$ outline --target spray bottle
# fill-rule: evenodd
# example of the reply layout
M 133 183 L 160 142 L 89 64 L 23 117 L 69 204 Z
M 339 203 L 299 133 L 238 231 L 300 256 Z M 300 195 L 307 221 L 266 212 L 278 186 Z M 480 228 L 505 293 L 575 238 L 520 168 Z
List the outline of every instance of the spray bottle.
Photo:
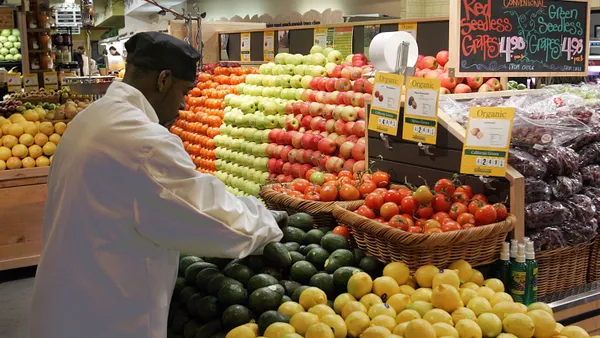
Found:
M 511 272 L 510 249 L 510 242 L 504 242 L 502 250 L 500 255 L 500 259 L 498 263 L 498 277 L 503 283 L 506 289 L 509 289 L 511 284 Z
M 518 244 L 517 255 L 515 261 L 511 266 L 511 281 L 510 294 L 515 302 L 525 304 L 526 300 L 527 280 L 528 282 L 527 273 L 527 267 L 525 251 L 525 244 Z
M 527 305 L 537 302 L 537 293 L 538 283 L 537 279 L 538 273 L 538 265 L 535 259 L 535 252 L 534 245 L 533 241 L 527 241 L 526 252 L 527 277 L 526 304 Z
M 510 243 L 510 257 L 511 263 L 513 263 L 514 265 L 517 256 L 518 250 L 518 240 L 514 239 L 512 239 Z

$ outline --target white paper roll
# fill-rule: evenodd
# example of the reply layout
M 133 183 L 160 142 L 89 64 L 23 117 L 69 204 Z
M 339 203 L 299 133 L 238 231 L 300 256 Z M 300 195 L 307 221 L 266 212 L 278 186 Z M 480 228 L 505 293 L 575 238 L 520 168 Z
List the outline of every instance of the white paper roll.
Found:
M 398 56 L 398 48 L 404 41 L 409 42 L 410 45 L 409 49 L 407 66 L 412 67 L 416 64 L 418 57 L 418 46 L 416 41 L 412 35 L 406 32 L 400 31 L 390 32 L 380 33 L 375 36 L 371 42 L 369 49 L 369 59 L 378 70 L 391 72 L 395 71 L 396 64 L 396 60 Z

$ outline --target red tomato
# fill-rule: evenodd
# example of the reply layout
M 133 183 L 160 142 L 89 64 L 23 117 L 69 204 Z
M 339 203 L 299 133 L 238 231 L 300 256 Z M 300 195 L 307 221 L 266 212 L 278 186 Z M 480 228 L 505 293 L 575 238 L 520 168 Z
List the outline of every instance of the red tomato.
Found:
M 497 215 L 496 219 L 497 221 L 501 221 L 505 220 L 508 214 L 508 212 L 506 206 L 502 203 L 496 203 L 492 205 L 496 211 Z
M 322 188 L 324 188 L 326 186 L 331 186 L 336 188 L 337 189 L 341 188 L 341 184 L 336 180 L 332 181 L 326 181 L 323 185 L 322 183 Z
M 369 208 L 365 205 L 363 205 L 357 209 L 356 213 L 362 216 L 370 219 L 374 219 L 376 216 L 373 210 Z
M 466 193 L 461 191 L 456 191 L 454 192 L 452 200 L 455 202 L 459 202 L 465 204 L 467 204 L 468 203 L 470 199 Z
M 304 192 L 306 194 L 310 192 L 313 192 L 320 193 L 321 189 L 321 186 L 317 185 L 311 185 L 307 187 Z
M 475 219 L 478 225 L 485 225 L 493 223 L 496 221 L 497 217 L 496 209 L 491 205 L 488 204 L 477 210 L 475 214 Z
M 398 205 L 400 205 L 402 200 L 402 196 L 399 191 L 395 190 L 389 190 L 384 194 L 384 198 L 385 202 L 392 202 Z
M 423 228 L 424 224 L 429 220 L 427 219 L 417 219 L 415 222 L 415 226 L 417 226 Z
M 471 229 L 475 227 L 475 225 L 470 223 L 465 223 L 467 224 L 462 225 L 462 230 L 464 230 Z
M 347 239 L 348 239 L 350 234 L 348 229 L 346 226 L 342 225 L 338 226 L 333 229 L 333 234 L 341 235 Z
M 291 183 L 290 188 L 296 191 L 304 193 L 307 187 L 311 186 L 310 182 L 304 179 L 296 179 Z
M 482 201 L 474 198 L 468 205 L 468 212 L 474 215 L 478 209 L 484 206 L 486 204 Z
M 346 176 L 343 177 L 342 177 L 337 180 L 341 183 L 339 184 L 352 184 L 353 179 Z
M 310 176 L 314 173 L 318 171 L 314 169 L 310 169 L 306 172 L 305 177 L 305 179 L 310 180 Z
M 472 188 L 468 185 L 463 185 L 455 189 L 455 192 L 464 192 L 467 196 L 469 201 L 473 196 L 473 193 Z
M 380 216 L 387 221 L 391 219 L 394 215 L 398 215 L 400 211 L 399 207 L 394 203 L 392 202 L 386 202 L 388 203 L 384 203 L 380 209 Z
M 452 202 L 451 198 L 442 193 L 435 195 L 434 199 L 432 203 L 432 204 L 434 211 L 439 212 L 445 212 L 449 211 Z
M 416 212 L 418 208 L 418 204 L 414 197 L 410 196 L 406 196 L 408 197 L 404 197 L 401 201 L 401 206 L 403 213 L 406 213 L 412 215 Z
M 440 228 L 432 228 L 424 230 L 424 234 L 442 233 L 443 233 L 442 229 Z
M 376 171 L 376 172 L 372 174 L 372 179 L 378 187 L 384 188 L 388 186 L 390 182 L 390 176 L 388 173 L 381 171 Z
M 339 193 L 342 200 L 348 201 L 352 201 L 357 200 L 361 197 L 359 190 L 357 188 L 350 184 L 343 184 L 341 188 Z
M 442 226 L 442 231 L 445 232 L 460 230 L 461 230 L 461 227 L 459 223 L 452 221 L 450 221 L 443 225 Z
M 351 179 L 353 178 L 353 174 L 349 171 L 347 170 L 343 170 L 338 173 L 338 178 L 347 177 Z
M 407 188 L 401 188 L 403 189 L 398 189 L 398 191 L 400 194 L 402 198 L 413 195 L 413 191 Z
M 304 199 L 314 201 L 319 201 L 321 200 L 320 196 L 317 192 L 313 191 L 312 191 L 304 194 Z
M 403 215 L 402 213 L 402 216 L 407 217 L 409 219 L 414 221 L 414 217 L 412 215 L 404 213 Z
M 407 231 L 410 227 L 414 226 L 414 222 L 410 219 L 402 215 L 396 215 L 391 218 L 389 222 L 388 221 L 389 226 L 401 229 L 402 230 Z
M 383 197 L 379 194 L 372 192 L 365 197 L 365 205 L 371 209 L 379 210 L 381 207 L 385 202 Z
M 373 192 L 377 187 L 375 183 L 371 181 L 364 181 L 358 188 L 361 196 L 364 197 Z
M 296 191 L 294 190 L 289 193 L 289 195 L 293 197 L 302 199 L 304 198 L 304 194 L 302 192 Z
M 336 181 L 337 179 L 337 178 L 334 174 L 328 173 L 324 175 L 325 181 L 326 182 L 332 181 Z
M 458 217 L 456 221 L 462 226 L 466 224 L 470 224 L 475 225 L 475 219 L 473 214 L 467 212 L 460 215 Z
M 471 197 L 471 200 L 478 200 L 483 202 L 484 204 L 488 204 L 488 200 L 486 196 L 482 194 L 476 194 Z
M 423 229 L 419 226 L 413 226 L 408 229 L 408 232 L 415 233 L 422 233 L 423 231 Z
M 434 191 L 439 194 L 442 194 L 447 196 L 451 196 L 454 194 L 455 188 L 454 184 L 451 180 L 447 179 L 441 179 L 436 182 L 436 183 L 434 187 Z
M 384 188 L 378 188 L 373 191 L 373 192 L 379 194 L 381 194 L 383 197 L 387 192 L 388 190 Z
M 423 228 L 426 232 L 428 229 L 437 228 L 441 228 L 442 225 L 438 221 L 431 219 L 430 219 L 426 221 L 423 227 Z
M 441 223 L 445 219 L 450 218 L 450 216 L 448 213 L 444 212 L 438 212 L 434 214 L 432 218 L 433 219 Z
M 464 204 L 459 202 L 456 202 L 451 205 L 449 215 L 451 219 L 456 220 L 460 214 L 462 214 L 468 211 L 468 207 Z
M 338 192 L 337 187 L 329 185 L 321 187 L 321 200 L 325 202 L 333 201 L 337 200 L 338 194 Z
M 387 223 L 385 219 L 381 217 L 377 218 L 374 219 L 374 220 L 379 222 L 385 224 Z
M 434 211 L 433 207 L 425 205 L 421 205 L 417 211 L 416 213 L 419 218 L 430 218 L 433 216 L 434 212 Z
M 442 226 L 450 222 L 454 222 L 451 218 L 447 218 L 443 220 L 442 219 L 442 223 L 441 221 Z

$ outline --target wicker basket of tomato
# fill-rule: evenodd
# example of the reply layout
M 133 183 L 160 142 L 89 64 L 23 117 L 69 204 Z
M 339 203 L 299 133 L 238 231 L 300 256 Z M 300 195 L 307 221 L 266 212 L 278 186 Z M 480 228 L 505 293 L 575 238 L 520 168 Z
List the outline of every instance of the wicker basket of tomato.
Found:
M 474 195 L 469 186 L 461 186 L 457 188 L 451 180 L 444 179 L 437 182 L 433 191 L 427 185 L 414 188 L 397 185 L 386 189 L 376 190 L 365 196 L 365 204 L 353 212 L 342 208 L 334 208 L 333 215 L 340 224 L 347 225 L 358 247 L 368 252 L 383 262 L 404 261 L 413 271 L 423 265 L 446 266 L 458 259 L 464 259 L 476 267 L 496 261 L 508 233 L 513 229 L 516 218 L 509 213 L 503 203 L 489 204 L 486 197 L 480 194 Z

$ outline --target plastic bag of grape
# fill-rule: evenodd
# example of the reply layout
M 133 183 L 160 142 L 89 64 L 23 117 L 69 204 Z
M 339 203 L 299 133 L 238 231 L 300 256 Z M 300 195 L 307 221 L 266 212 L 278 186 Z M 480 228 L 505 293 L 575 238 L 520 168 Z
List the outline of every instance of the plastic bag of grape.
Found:
M 515 117 L 512 132 L 511 144 L 518 146 L 539 148 L 551 145 L 558 146 L 566 144 L 581 134 L 591 130 L 588 126 L 574 118 L 570 117 L 560 117 L 544 119 L 534 119 L 527 117 L 523 110 L 517 108 L 517 113 Z
M 525 208 L 525 224 L 528 229 L 535 229 L 555 225 L 561 224 L 571 217 L 571 213 L 564 205 L 557 201 L 541 201 L 539 202 L 527 204 Z
M 583 133 L 579 134 L 574 138 L 564 145 L 567 146 L 577 151 L 578 151 L 583 147 L 591 143 L 600 142 L 600 129 L 598 130 L 590 130 Z
M 594 164 L 600 163 L 600 142 L 596 142 L 583 147 L 579 152 L 579 166 L 582 167 Z
M 577 172 L 570 176 L 559 176 L 554 180 L 550 183 L 551 190 L 556 200 L 565 200 L 570 197 L 577 193 L 582 189 L 583 185 L 581 173 Z
M 528 149 L 529 153 L 540 159 L 546 165 L 547 173 L 546 177 L 569 176 L 579 169 L 580 158 L 577 152 L 570 148 L 559 146 L 548 146 L 542 149 L 536 149 L 534 148 Z
M 583 167 L 580 169 L 581 175 L 582 173 L 583 184 L 587 186 L 598 187 L 600 187 L 600 165 L 595 164 L 597 165 L 591 165 Z
M 561 230 L 557 227 L 549 227 L 536 231 L 532 231 L 528 232 L 528 236 L 534 243 L 535 251 L 553 250 L 559 248 L 566 246 L 566 241 Z
M 545 163 L 538 158 L 523 150 L 518 148 L 510 148 L 508 158 L 508 162 L 511 166 L 522 174 L 526 177 L 540 178 L 544 178 L 546 176 L 547 168 Z
M 593 241 L 596 235 L 598 226 L 596 219 L 591 219 L 586 222 L 577 222 L 579 221 L 568 222 L 561 226 L 560 229 L 566 242 L 568 246 L 573 246 L 578 244 L 587 243 Z
M 525 177 L 525 203 L 532 203 L 540 201 L 550 200 L 552 197 L 552 191 L 548 183 L 542 180 L 531 177 Z
M 584 223 L 595 218 L 597 213 L 596 207 L 590 197 L 582 194 L 576 194 L 569 199 L 560 203 L 571 211 L 570 212 L 574 220 Z

